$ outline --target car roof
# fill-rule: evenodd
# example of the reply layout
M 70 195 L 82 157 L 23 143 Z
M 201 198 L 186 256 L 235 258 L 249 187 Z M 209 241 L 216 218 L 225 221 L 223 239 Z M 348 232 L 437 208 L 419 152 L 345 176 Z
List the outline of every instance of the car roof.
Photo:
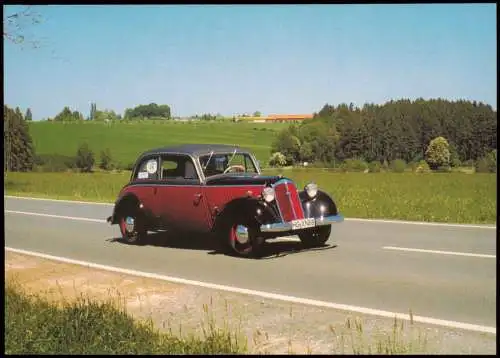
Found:
M 221 153 L 234 152 L 236 149 L 236 152 L 248 152 L 237 146 L 228 145 L 220 144 L 182 144 L 184 145 L 169 146 L 152 149 L 142 153 L 141 157 L 146 155 L 160 153 L 177 153 L 188 154 L 194 156 L 198 156 L 210 154 L 213 150 L 214 154 Z

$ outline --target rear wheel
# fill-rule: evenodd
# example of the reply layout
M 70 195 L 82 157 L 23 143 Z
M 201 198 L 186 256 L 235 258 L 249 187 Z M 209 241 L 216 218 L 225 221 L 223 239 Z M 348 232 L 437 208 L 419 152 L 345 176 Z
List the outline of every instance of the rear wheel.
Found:
M 264 239 L 260 233 L 256 222 L 251 221 L 240 218 L 231 220 L 226 224 L 224 236 L 225 245 L 230 254 L 245 257 L 256 257 L 260 256 L 263 244 L 264 244 Z
M 142 216 L 135 212 L 128 212 L 120 217 L 119 225 L 123 240 L 128 243 L 132 244 L 136 244 L 144 241 L 146 237 L 147 233 Z
M 328 240 L 330 236 L 331 232 L 331 224 L 326 226 L 320 226 L 316 228 L 300 233 L 299 237 L 304 246 L 309 247 L 321 246 L 325 244 Z

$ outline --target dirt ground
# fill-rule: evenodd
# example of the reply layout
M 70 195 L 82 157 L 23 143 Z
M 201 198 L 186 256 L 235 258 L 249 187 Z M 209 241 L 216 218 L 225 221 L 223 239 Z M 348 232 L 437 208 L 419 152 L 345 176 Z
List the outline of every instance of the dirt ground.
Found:
M 50 301 L 73 300 L 82 295 L 97 300 L 112 300 L 123 307 L 137 319 L 151 318 L 159 330 L 170 330 L 178 334 L 192 333 L 200 335 L 211 316 L 219 327 L 224 325 L 246 336 L 251 353 L 352 353 L 353 346 L 360 347 L 367 342 L 366 338 L 353 338 L 346 326 L 346 320 L 358 318 L 363 324 L 364 334 L 374 338 L 377 331 L 391 332 L 393 321 L 370 317 L 355 317 L 344 312 L 286 303 L 172 283 L 111 272 L 48 260 L 36 257 L 5 251 L 5 279 L 15 279 L 29 292 L 45 295 Z M 496 354 L 496 337 L 492 335 L 450 330 L 433 327 L 418 326 L 419 333 L 426 337 L 427 343 L 422 343 L 422 351 L 429 353 L 470 354 Z M 418 334 L 408 328 L 401 337 L 402 342 L 415 341 Z

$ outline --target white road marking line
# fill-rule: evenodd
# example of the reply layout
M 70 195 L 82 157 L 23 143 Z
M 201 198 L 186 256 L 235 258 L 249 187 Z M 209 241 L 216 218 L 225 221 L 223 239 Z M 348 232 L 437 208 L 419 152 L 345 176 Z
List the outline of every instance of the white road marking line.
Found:
M 353 221 L 373 223 L 403 224 L 415 225 L 432 226 L 442 226 L 446 227 L 467 228 L 492 229 L 496 229 L 496 225 L 491 225 L 455 224 L 432 222 L 405 221 L 401 220 L 372 219 L 352 218 L 345 218 L 344 221 Z M 98 205 L 113 206 L 113 203 L 108 203 L 85 201 L 78 201 L 58 199 L 53 199 L 39 198 L 16 196 L 8 195 L 4 195 L 5 198 L 19 199 L 30 200 L 37 200 L 57 202 L 63 202 L 79 204 Z
M 29 197 L 16 196 L 8 195 L 4 195 L 4 198 L 21 199 L 26 200 L 45 201 L 58 202 L 62 202 L 80 204 L 99 205 L 110 206 L 114 206 L 114 204 L 112 203 L 99 202 L 85 201 L 70 200 L 58 199 L 43 198 Z
M 47 254 L 19 249 L 5 247 L 5 250 L 13 252 L 47 259 L 51 260 L 119 273 L 171 282 L 188 285 L 195 286 L 260 297 L 294 303 L 329 308 L 358 313 L 379 316 L 392 319 L 396 318 L 404 320 L 411 320 L 422 323 L 472 331 L 496 334 L 496 327 L 478 325 L 460 322 L 439 319 L 428 317 L 405 314 L 368 308 L 335 303 L 266 292 L 211 283 L 180 278 L 157 274 L 127 269 L 84 261 L 55 256 Z
M 490 229 L 496 229 L 496 225 L 491 225 L 483 224 L 485 225 L 463 224 L 454 224 L 434 222 L 427 222 L 409 221 L 397 220 L 375 219 L 369 219 L 349 218 L 345 218 L 346 221 L 373 222 L 376 223 L 403 224 L 415 225 L 434 226 L 451 227 L 462 228 L 467 228 Z
M 455 252 L 451 251 L 431 250 L 422 249 L 410 248 L 398 247 L 388 246 L 384 246 L 383 249 L 393 250 L 406 251 L 415 252 L 430 253 L 447 255 L 464 256 L 474 257 L 487 258 L 496 258 L 496 255 L 482 254 L 473 253 Z
M 10 213 L 28 215 L 47 217 L 75 220 L 84 221 L 96 222 L 101 223 L 107 223 L 107 220 L 89 218 L 79 217 L 64 216 L 58 215 L 40 213 L 9 210 L 5 210 L 6 213 Z

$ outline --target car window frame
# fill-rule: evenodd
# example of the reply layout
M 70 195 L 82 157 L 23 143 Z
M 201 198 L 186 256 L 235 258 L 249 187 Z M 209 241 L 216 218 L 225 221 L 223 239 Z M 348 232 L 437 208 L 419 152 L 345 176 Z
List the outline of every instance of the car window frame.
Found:
M 158 180 L 162 183 L 166 184 L 181 185 L 201 185 L 202 181 L 202 177 L 200 175 L 199 170 L 193 157 L 187 154 L 177 153 L 159 153 L 159 163 L 160 177 Z M 163 178 L 163 169 L 162 171 L 163 163 L 163 157 L 175 157 L 182 158 L 190 162 L 193 166 L 196 172 L 197 178 L 193 179 L 179 178 Z
M 133 182 L 137 182 L 141 183 L 148 182 L 154 182 L 159 180 L 160 174 L 159 172 L 160 166 L 159 167 L 160 160 L 159 156 L 156 154 L 150 154 L 139 159 L 132 173 L 131 180 Z M 157 178 L 138 178 L 137 176 L 139 172 L 139 171 L 143 164 L 152 159 L 156 159 L 157 163 L 157 170 L 156 172 Z

